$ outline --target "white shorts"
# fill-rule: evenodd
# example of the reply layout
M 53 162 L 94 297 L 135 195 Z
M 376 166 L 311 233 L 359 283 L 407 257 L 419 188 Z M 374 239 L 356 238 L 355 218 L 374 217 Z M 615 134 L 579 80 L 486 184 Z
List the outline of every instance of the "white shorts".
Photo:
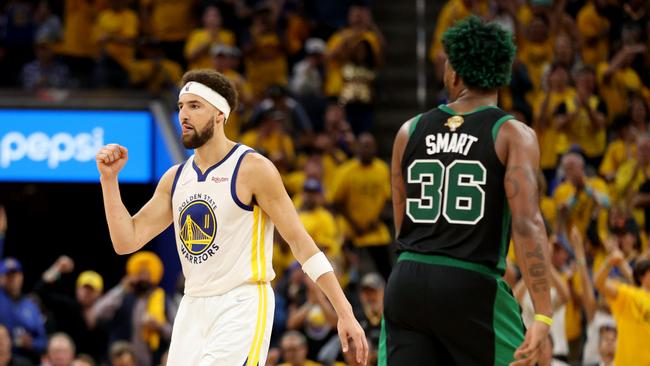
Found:
M 207 297 L 199 297 L 183 296 L 174 322 L 167 364 L 169 366 L 191 366 L 233 365 L 256 366 L 265 364 L 269 346 L 275 305 L 274 294 L 269 283 L 242 285 L 222 295 Z

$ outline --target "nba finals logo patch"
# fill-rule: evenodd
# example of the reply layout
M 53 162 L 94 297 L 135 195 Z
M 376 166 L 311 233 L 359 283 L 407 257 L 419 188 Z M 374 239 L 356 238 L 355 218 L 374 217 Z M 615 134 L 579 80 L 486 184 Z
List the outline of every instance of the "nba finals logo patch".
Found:
M 219 248 L 214 241 L 217 231 L 217 224 L 214 212 L 215 205 L 213 200 L 209 196 L 198 194 L 190 197 L 181 205 L 182 209 L 179 216 L 179 236 L 183 245 L 181 249 L 182 254 L 190 263 L 199 264 L 204 262 L 214 255 Z

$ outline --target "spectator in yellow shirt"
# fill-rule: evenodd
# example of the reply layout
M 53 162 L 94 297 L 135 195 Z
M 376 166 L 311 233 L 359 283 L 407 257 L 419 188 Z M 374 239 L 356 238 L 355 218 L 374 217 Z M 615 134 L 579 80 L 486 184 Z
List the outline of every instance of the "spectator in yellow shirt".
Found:
M 345 217 L 347 225 L 346 235 L 356 247 L 366 248 L 374 261 L 377 271 L 387 278 L 392 266 L 388 247 L 392 239 L 387 227 L 381 219 L 381 214 L 391 194 L 389 167 L 385 162 L 376 157 L 376 143 L 374 137 L 367 132 L 359 136 L 358 155 L 356 159 L 351 160 L 340 167 L 334 185 L 331 197 L 339 212 Z
M 637 131 L 633 125 L 629 116 L 619 116 L 613 123 L 612 127 L 617 137 L 609 143 L 599 170 L 600 175 L 604 177 L 606 181 L 613 182 L 617 174 L 619 168 L 629 161 L 635 158 L 637 153 L 636 146 L 636 141 L 639 134 L 646 131 Z M 615 186 L 613 184 L 611 187 L 613 201 L 617 201 Z
M 612 122 L 615 117 L 626 113 L 628 109 L 628 97 L 633 94 L 641 92 L 642 84 L 639 76 L 631 66 L 636 56 L 646 51 L 645 45 L 633 45 L 631 46 L 625 46 L 613 57 L 609 63 L 605 62 L 599 64 L 597 71 L 598 83 L 601 97 L 607 101 L 608 113 L 608 121 Z
M 606 122 L 607 108 L 605 104 L 596 93 L 595 73 L 592 68 L 584 67 L 576 74 L 576 98 L 567 100 L 560 104 L 556 110 L 555 124 L 560 131 L 566 134 L 569 145 L 578 145 L 586 157 L 587 165 L 598 168 L 605 152 L 606 144 Z
M 441 42 L 443 33 L 449 28 L 454 25 L 455 22 L 473 14 L 483 17 L 487 17 L 489 13 L 488 1 L 482 0 L 448 0 L 439 13 L 435 23 L 436 25 L 432 39 L 432 43 L 429 52 L 429 59 L 434 65 L 434 74 L 437 78 L 441 78 L 443 74 L 446 57 Z
M 184 48 L 184 54 L 188 64 L 188 69 L 211 68 L 213 63 L 210 53 L 211 48 L 217 45 L 235 46 L 235 35 L 230 31 L 222 28 L 222 21 L 221 14 L 218 7 L 214 5 L 210 5 L 204 9 L 202 18 L 203 28 L 193 30 L 190 34 Z
M 540 90 L 542 87 L 542 77 L 545 65 L 549 64 L 553 61 L 554 39 L 550 33 L 550 20 L 546 14 L 542 13 L 537 13 L 533 18 L 525 33 L 526 37 L 522 40 L 520 48 L 518 51 L 518 58 L 526 67 L 531 81 L 533 85 L 534 90 Z
M 224 127 L 226 135 L 230 140 L 238 140 L 241 132 L 243 118 L 246 118 L 253 102 L 253 95 L 248 81 L 237 71 L 241 52 L 235 47 L 220 45 L 216 45 L 211 48 L 212 64 L 215 70 L 225 75 L 230 81 L 238 92 L 238 98 L 237 109 L 230 114 L 228 122 Z
M 142 20 L 142 27 L 144 35 L 160 42 L 161 45 L 166 57 L 186 67 L 183 52 L 185 42 L 190 32 L 196 25 L 193 14 L 194 7 L 198 1 L 196 0 L 140 0 L 140 13 Z
M 554 198 L 560 211 L 567 220 L 566 224 L 567 232 L 570 232 L 574 226 L 578 228 L 581 235 L 585 234 L 590 221 L 593 217 L 597 217 L 600 226 L 606 227 L 606 209 L 610 205 L 608 191 L 606 183 L 601 179 L 597 177 L 587 177 L 585 173 L 585 165 L 584 160 L 580 154 L 570 152 L 564 155 L 561 162 L 561 168 L 565 176 L 564 182 L 558 186 L 554 193 Z M 558 220 L 562 220 L 562 216 L 558 216 Z
M 93 32 L 93 37 L 99 49 L 99 56 L 97 61 L 95 78 L 98 86 L 104 86 L 123 87 L 128 86 L 129 76 L 127 70 L 135 58 L 135 41 L 138 34 L 139 24 L 137 14 L 127 6 L 128 0 L 116 0 L 111 3 L 111 8 L 102 11 L 98 16 Z
M 556 168 L 558 159 L 558 154 L 566 152 L 568 149 L 566 142 L 561 140 L 561 135 L 555 126 L 554 119 L 555 112 L 559 105 L 575 98 L 575 89 L 570 86 L 568 70 L 561 65 L 557 64 L 553 64 L 548 74 L 548 89 L 538 91 L 532 99 L 533 113 L 533 127 L 538 135 L 540 147 L 540 166 L 546 179 L 550 184 L 554 181 Z
M 131 62 L 128 68 L 130 80 L 133 85 L 144 88 L 153 94 L 158 94 L 164 91 L 176 90 L 184 72 L 179 64 L 164 57 L 164 53 L 159 44 L 155 42 L 147 42 L 139 45 L 139 50 L 140 58 Z
M 373 123 L 374 82 L 376 77 L 376 69 L 377 65 L 372 52 L 370 44 L 365 41 L 359 41 L 350 51 L 341 69 L 343 82 L 338 101 L 345 106 L 347 120 L 349 121 L 355 134 L 359 134 L 371 130 Z
M 258 101 L 263 98 L 264 94 L 270 86 L 277 85 L 286 86 L 288 82 L 288 68 L 286 47 L 279 33 L 275 19 L 270 8 L 264 5 L 256 9 L 252 18 L 252 23 L 249 29 L 250 37 L 249 41 L 243 46 L 244 62 L 246 77 L 250 81 L 253 94 Z
M 253 148 L 263 155 L 270 159 L 278 169 L 281 174 L 286 174 L 293 163 L 295 156 L 294 146 L 291 137 L 284 131 L 283 126 L 287 117 L 283 112 L 276 110 L 270 110 L 264 114 L 259 126 L 245 133 L 241 138 L 241 143 Z
M 615 250 L 610 255 L 605 266 L 599 271 L 594 280 L 596 288 L 604 295 L 610 305 L 612 312 L 617 324 L 618 335 L 614 362 L 614 366 L 643 365 L 650 365 L 650 352 L 647 352 L 647 343 L 650 338 L 650 259 L 644 258 L 637 261 L 634 267 L 633 274 L 635 285 L 631 285 L 608 279 L 608 275 L 614 266 L 624 271 L 627 264 L 620 251 Z
M 313 135 L 313 126 L 309 117 L 305 110 L 300 103 L 289 94 L 286 88 L 280 85 L 271 85 L 266 92 L 266 98 L 261 101 L 253 110 L 249 122 L 250 125 L 255 126 L 259 124 L 260 117 L 270 110 L 278 110 L 283 112 L 286 116 L 284 128 L 295 140 L 301 148 L 305 138 Z M 249 75 L 249 81 L 252 82 Z
M 285 187 L 292 198 L 294 204 L 298 209 L 302 204 L 302 191 L 305 182 L 310 179 L 314 179 L 322 183 L 321 184 L 326 198 L 328 194 L 329 187 L 324 184 L 323 175 L 323 166 L 322 159 L 316 153 L 308 156 L 301 170 L 296 170 L 284 176 L 284 180 Z
M 345 55 L 360 42 L 364 41 L 368 42 L 374 57 L 379 65 L 383 57 L 385 41 L 380 29 L 373 21 L 371 11 L 369 7 L 360 3 L 355 3 L 348 9 L 348 25 L 344 28 L 336 32 L 329 38 L 327 43 L 326 60 L 326 75 L 324 89 L 327 96 L 335 97 L 339 96 L 343 84 L 342 67 L 345 60 Z
M 299 217 L 302 223 L 307 231 L 321 250 L 325 253 L 330 260 L 342 264 L 341 248 L 342 244 L 342 237 L 339 233 L 334 216 L 324 206 L 325 202 L 321 181 L 311 178 L 306 180 L 303 186 L 302 203 L 298 211 Z
M 637 141 L 637 152 L 636 157 L 628 161 L 620 167 L 615 180 L 615 185 L 616 195 L 619 201 L 625 204 L 627 208 L 634 209 L 635 218 L 639 224 L 645 227 L 645 216 L 642 208 L 647 207 L 648 202 L 644 199 L 648 191 L 648 185 L 650 174 L 650 136 L 646 134 L 639 137 Z
M 582 51 L 582 59 L 585 64 L 595 67 L 600 63 L 606 61 L 609 53 L 609 43 L 610 23 L 605 12 L 607 3 L 607 0 L 591 0 L 581 8 L 576 17 L 577 28 L 583 40 Z
M 63 58 L 69 69 L 74 70 L 75 76 L 79 79 L 81 88 L 90 86 L 94 65 L 94 57 L 96 54 L 97 46 L 92 37 L 87 36 L 93 32 L 93 26 L 100 11 L 105 9 L 109 5 L 109 0 L 65 0 L 64 9 L 63 40 L 56 50 Z

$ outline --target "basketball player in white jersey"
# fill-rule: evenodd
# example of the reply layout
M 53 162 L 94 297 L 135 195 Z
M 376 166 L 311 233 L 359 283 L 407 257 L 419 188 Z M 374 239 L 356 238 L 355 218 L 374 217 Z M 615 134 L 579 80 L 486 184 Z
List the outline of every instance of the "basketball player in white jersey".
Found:
M 130 215 L 121 200 L 117 176 L 128 160 L 127 148 L 114 144 L 106 145 L 96 155 L 110 235 L 117 254 L 128 254 L 138 250 L 173 222 L 176 235 L 177 247 L 186 281 L 185 292 L 174 323 L 167 366 L 198 365 L 264 366 L 268 352 L 274 307 L 273 291 L 269 283 L 275 276 L 271 265 L 274 225 L 289 245 L 307 275 L 316 282 L 331 302 L 338 315 L 338 330 L 344 353 L 352 341 L 358 363 L 367 364 L 368 347 L 363 331 L 356 319 L 327 259 L 304 229 L 274 165 L 268 160 L 248 147 L 228 140 L 224 133 L 224 125 L 237 102 L 236 90 L 224 76 L 212 70 L 196 70 L 185 73 L 178 102 L 183 144 L 196 152 L 185 162 L 171 168 L 163 175 L 150 201 L 134 216 Z

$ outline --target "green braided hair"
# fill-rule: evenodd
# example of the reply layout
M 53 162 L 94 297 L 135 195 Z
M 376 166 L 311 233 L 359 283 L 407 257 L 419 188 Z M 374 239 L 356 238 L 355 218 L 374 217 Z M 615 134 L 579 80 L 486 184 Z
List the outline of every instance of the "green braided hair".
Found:
M 450 64 L 463 81 L 466 86 L 470 88 L 485 90 L 491 90 L 509 84 L 511 75 L 511 68 L 516 50 L 511 33 L 505 30 L 495 23 L 487 23 L 476 16 L 469 16 L 457 22 L 451 27 L 445 31 L 442 37 L 442 43 Z

